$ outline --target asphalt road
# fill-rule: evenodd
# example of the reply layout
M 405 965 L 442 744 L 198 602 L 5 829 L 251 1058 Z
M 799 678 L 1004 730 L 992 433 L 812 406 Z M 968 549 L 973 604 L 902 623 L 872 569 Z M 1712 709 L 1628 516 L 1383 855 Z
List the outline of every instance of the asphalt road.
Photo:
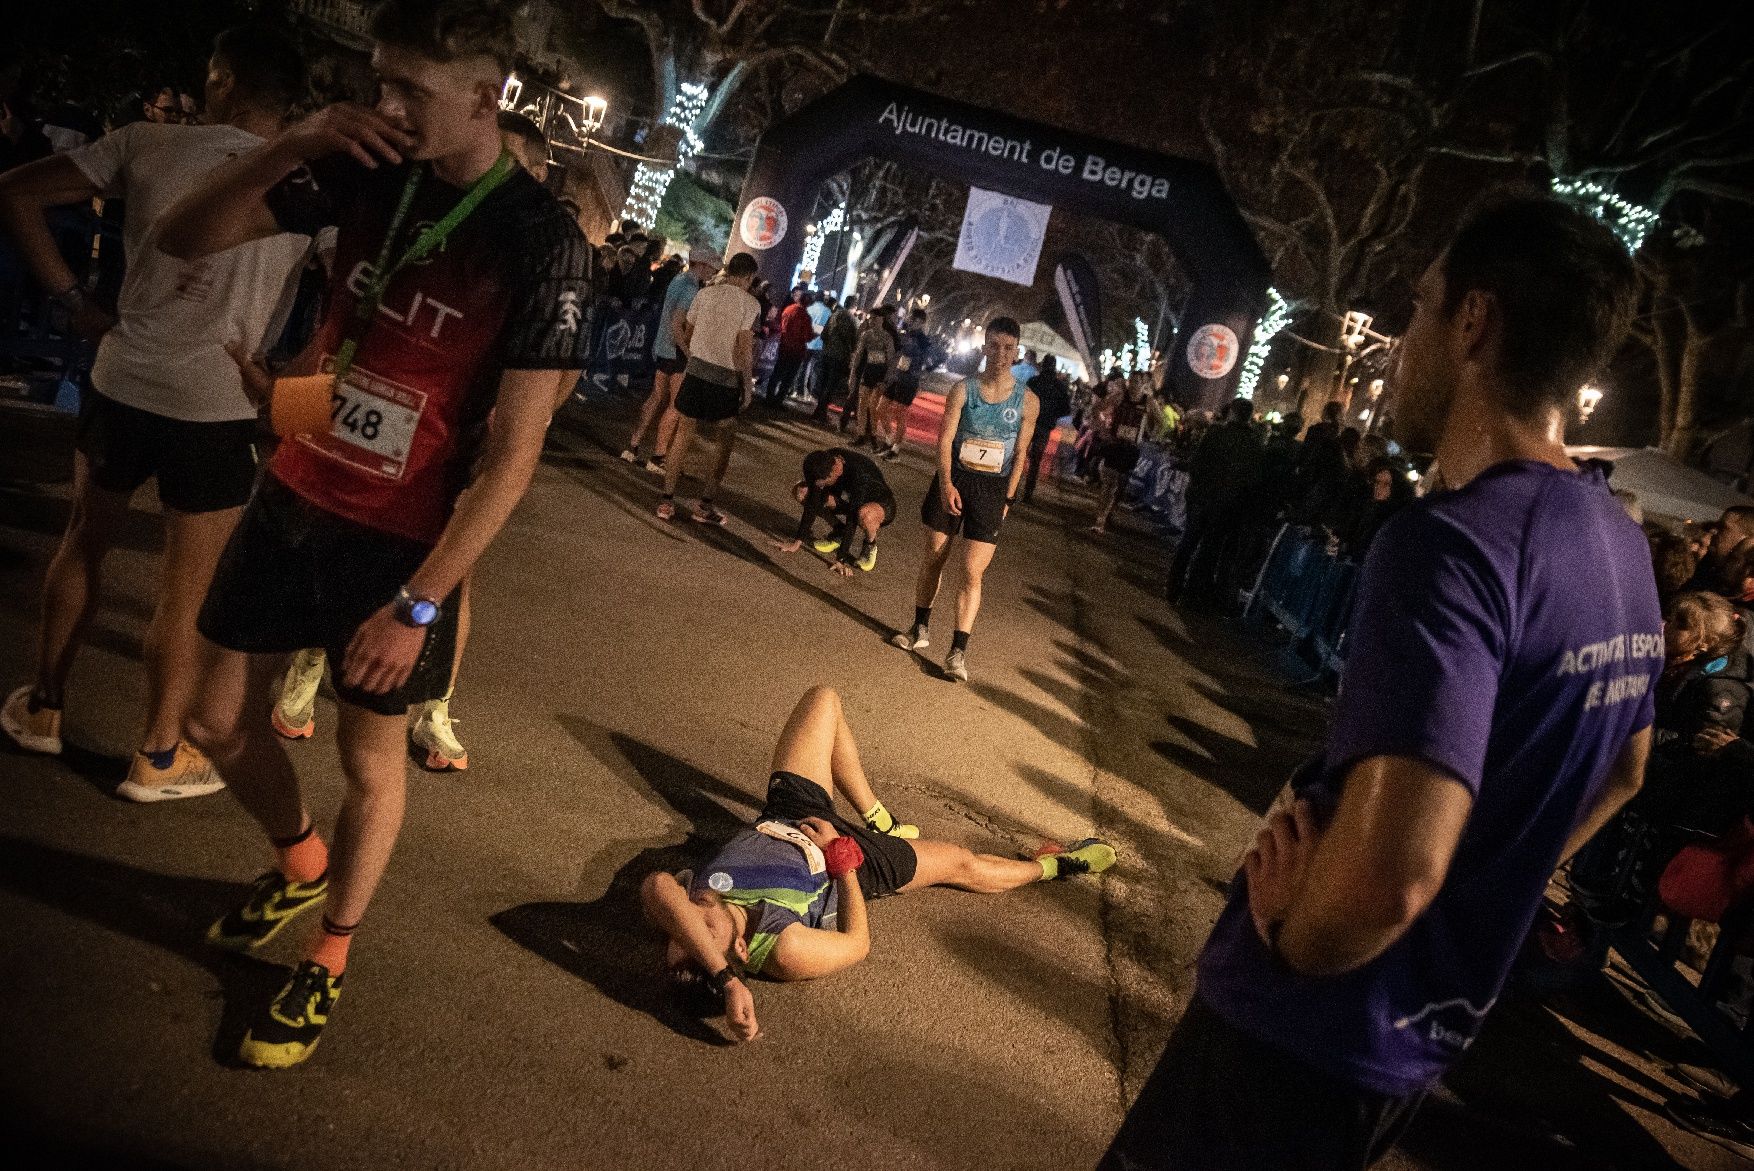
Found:
M 728 529 L 656 521 L 654 477 L 615 460 L 627 408 L 565 408 L 532 491 L 478 571 L 475 633 L 453 709 L 474 767 L 459 776 L 411 772 L 408 817 L 395 860 L 355 944 L 346 990 L 318 1053 L 290 1073 L 243 1072 L 224 1061 L 248 1011 L 278 987 L 296 939 L 253 961 L 204 951 L 200 933 L 269 861 L 258 834 L 228 795 L 142 808 L 113 799 L 143 700 L 139 660 L 160 525 L 145 494 L 129 541 L 112 558 L 103 614 L 72 681 L 66 761 L 0 754 L 0 1107 L 18 1153 L 43 1152 L 43 1166 L 289 1168 L 553 1168 L 1082 1167 L 1094 1163 L 1181 1008 L 1194 957 L 1256 816 L 1321 731 L 1322 697 L 1289 688 L 1266 640 L 1170 610 L 1158 597 L 1163 547 L 1138 532 L 1090 537 L 1084 493 L 1051 489 L 1011 518 L 989 578 L 965 687 L 941 679 L 936 667 L 952 627 L 945 593 L 929 660 L 886 647 L 882 638 L 909 618 L 927 462 L 916 450 L 889 474 L 901 506 L 874 573 L 839 580 L 809 551 L 784 558 L 765 543 L 795 518 L 785 491 L 822 434 L 796 415 L 749 427 L 723 497 Z M 757 989 L 766 1037 L 739 1048 L 669 1013 L 633 894 L 646 872 L 696 862 L 754 808 L 779 722 L 812 683 L 838 687 L 877 792 L 927 834 L 1006 853 L 1101 832 L 1122 851 L 1110 875 L 990 897 L 936 890 L 875 905 L 869 961 L 822 983 Z M 1397 1168 L 1721 1166 L 1718 1151 L 1663 1126 L 1653 1109 L 1665 1082 L 1644 1051 L 1679 1052 L 1608 992 L 1568 1016 L 1514 1004 L 1409 1137 Z M 67 509 L 61 496 L 0 495 L 0 676 L 22 680 L 36 587 Z M 319 701 L 317 738 L 291 749 L 323 826 L 339 797 L 330 702 Z

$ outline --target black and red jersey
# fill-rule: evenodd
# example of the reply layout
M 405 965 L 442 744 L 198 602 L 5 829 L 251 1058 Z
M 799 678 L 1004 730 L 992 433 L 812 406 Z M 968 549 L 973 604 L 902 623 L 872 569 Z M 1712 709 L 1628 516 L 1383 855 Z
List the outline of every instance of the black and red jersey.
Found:
M 580 369 L 589 346 L 593 253 L 582 232 L 550 193 L 520 168 L 494 189 L 430 256 L 399 271 L 390 282 L 343 386 L 333 396 L 330 430 L 282 443 L 268 466 L 270 473 L 312 504 L 370 527 L 432 544 L 442 534 L 479 450 L 504 370 Z M 326 370 L 349 330 L 413 164 L 368 168 L 341 154 L 300 169 L 270 192 L 267 203 L 283 230 L 312 235 L 333 224 L 337 241 L 326 311 L 313 344 Z M 391 256 L 394 262 L 426 226 L 441 219 L 466 193 L 428 173 L 424 176 Z

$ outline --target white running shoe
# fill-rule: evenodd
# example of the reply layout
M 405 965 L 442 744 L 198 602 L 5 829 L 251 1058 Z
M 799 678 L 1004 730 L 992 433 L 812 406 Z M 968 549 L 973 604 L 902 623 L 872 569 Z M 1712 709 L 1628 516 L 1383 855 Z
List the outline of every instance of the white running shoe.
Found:
M 42 707 L 33 712 L 30 708 L 32 686 L 26 685 L 13 690 L 0 709 L 0 728 L 24 750 L 35 753 L 58 755 L 64 750 L 60 734 L 62 712 L 58 709 Z
M 630 448 L 625 448 L 618 454 L 621 461 L 631 464 L 636 464 L 640 461 L 637 452 Z
M 966 656 L 964 651 L 954 649 L 949 652 L 944 665 L 944 673 L 948 679 L 958 682 L 966 682 L 970 679 L 966 664 Z
M 280 697 L 271 712 L 271 724 L 277 733 L 287 739 L 309 738 L 314 732 L 314 703 L 323 675 L 326 659 L 326 653 L 318 647 L 296 652 L 285 676 Z
M 448 709 L 449 697 L 420 704 L 415 710 L 416 715 L 409 732 L 411 742 L 424 753 L 422 766 L 431 771 L 461 771 L 468 768 L 468 753 L 456 736 Z
M 917 651 L 930 647 L 928 631 L 925 627 L 914 627 L 907 631 L 898 633 L 889 640 L 892 645 L 904 650 Z

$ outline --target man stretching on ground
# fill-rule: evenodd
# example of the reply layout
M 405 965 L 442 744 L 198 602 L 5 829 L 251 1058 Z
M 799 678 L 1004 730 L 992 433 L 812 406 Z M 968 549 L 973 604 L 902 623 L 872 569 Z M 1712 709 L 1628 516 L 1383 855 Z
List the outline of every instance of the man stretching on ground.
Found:
M 1038 417 L 1038 399 L 1012 374 L 1021 334 L 1016 320 L 997 316 L 985 327 L 983 372 L 956 385 L 947 397 L 938 440 L 938 470 L 922 504 L 921 516 L 927 530 L 926 552 L 916 585 L 916 609 L 911 628 L 892 637 L 892 644 L 913 652 L 927 647 L 931 609 L 957 534 L 964 536 L 963 581 L 957 595 L 956 628 L 943 671 L 952 681 L 967 682 L 966 648 L 980 606 L 983 576 L 994 555 L 999 531 L 1014 499 L 1025 467 L 1024 457 Z
M 338 227 L 335 278 L 304 377 L 278 382 L 275 397 L 305 393 L 328 405 L 328 424 L 281 442 L 227 548 L 198 620 L 209 647 L 190 730 L 275 847 L 276 861 L 243 905 L 210 928 L 209 942 L 234 951 L 254 950 L 327 895 L 326 913 L 289 982 L 249 1025 L 238 1056 L 250 1066 L 289 1067 L 313 1052 L 337 1000 L 352 938 L 382 877 L 399 832 L 405 800 L 404 732 L 409 705 L 442 695 L 453 663 L 448 636 L 458 586 L 526 492 L 558 394 L 575 379 L 589 334 L 590 246 L 562 207 L 501 148 L 497 103 L 514 47 L 506 10 L 463 0 L 387 0 L 372 11 L 373 64 L 382 92 L 377 110 L 332 105 L 219 170 L 160 220 L 160 247 L 183 258 L 210 255 L 285 229 L 311 236 L 329 224 Z M 332 858 L 313 823 L 284 746 L 262 719 L 288 652 L 320 645 L 337 666 L 338 742 L 346 784 Z
M 146 641 L 148 708 L 145 735 L 117 794 L 141 802 L 200 796 L 224 787 L 205 756 L 183 739 L 185 719 L 200 678 L 196 612 L 256 478 L 256 411 L 227 347 L 253 351 L 262 346 L 286 287 L 303 262 L 311 243 L 305 236 L 271 232 L 223 256 L 185 263 L 160 252 L 152 235 L 155 219 L 216 167 L 278 133 L 306 81 L 297 47 L 278 34 L 246 26 L 218 36 L 204 91 L 210 125 L 136 123 L 71 152 L 20 167 L 0 178 L 0 219 L 39 281 L 67 309 L 80 333 L 102 340 L 80 412 L 71 518 L 44 582 L 35 680 L 11 693 L 0 713 L 0 724 L 25 750 L 60 753 L 61 717 L 68 677 L 101 593 L 102 565 L 138 487 L 152 477 L 164 509 L 165 545 L 155 607 Z M 86 299 L 51 236 L 45 211 L 101 194 L 125 197 L 124 249 L 128 265 L 116 323 Z
M 837 515 L 840 523 L 834 536 L 813 542 L 813 548 L 821 554 L 839 554 L 832 567 L 837 574 L 850 577 L 853 564 L 867 572 L 876 568 L 878 532 L 895 518 L 895 498 L 876 463 L 866 455 L 843 448 L 813 451 L 803 460 L 803 478 L 793 490 L 804 511 L 793 539 L 773 542 L 778 551 L 789 554 L 798 551 L 804 541 L 812 538 L 815 520 L 825 512 Z M 851 550 L 855 534 L 864 535 L 864 549 L 855 560 Z
M 866 958 L 871 944 L 865 901 L 933 886 L 952 886 L 978 893 L 1002 893 L 1038 882 L 1104 871 L 1116 862 L 1113 847 L 1093 837 L 1030 861 L 978 853 L 952 843 L 918 839 L 917 827 L 897 823 L 869 785 L 836 691 L 819 685 L 807 691 L 792 712 L 776 745 L 765 803 L 752 828 L 739 832 L 698 873 L 652 874 L 640 891 L 646 916 L 666 937 L 663 962 L 670 979 L 680 985 L 703 985 L 722 997 L 724 1013 L 738 1039 L 748 1041 L 760 1033 L 747 975 L 783 981 L 807 980 L 843 971 Z M 837 795 L 859 813 L 861 825 L 843 817 L 834 808 Z
M 717 447 L 716 457 L 691 518 L 698 522 L 724 526 L 727 518 L 714 507 L 715 495 L 729 466 L 739 415 L 753 399 L 753 332 L 761 307 L 748 290 L 759 268 L 753 256 L 745 252 L 732 256 L 720 281 L 699 291 L 689 308 L 679 340 L 688 358 L 675 406 L 680 418 L 665 467 L 663 492 L 656 514 L 666 521 L 675 516 L 674 496 L 696 433 L 704 428 Z
M 648 431 L 655 427 L 654 455 L 645 463 L 646 470 L 661 475 L 680 417 L 674 408 L 688 358 L 686 342 L 686 316 L 698 292 L 720 271 L 720 258 L 708 249 L 696 245 L 690 249 L 688 268 L 670 281 L 661 307 L 652 349 L 656 363 L 653 390 L 642 405 L 639 420 L 619 458 L 630 464 L 639 463 L 639 450 Z

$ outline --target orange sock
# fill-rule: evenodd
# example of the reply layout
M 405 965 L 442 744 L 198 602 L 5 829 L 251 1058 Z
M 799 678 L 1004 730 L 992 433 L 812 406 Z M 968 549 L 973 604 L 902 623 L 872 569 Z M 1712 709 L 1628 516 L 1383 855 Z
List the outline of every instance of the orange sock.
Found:
M 310 943 L 307 959 L 324 966 L 332 977 L 343 975 L 346 966 L 351 936 L 358 925 L 344 926 L 336 924 L 325 915 L 320 927 Z
M 285 877 L 295 882 L 311 883 L 320 879 L 326 874 L 328 866 L 328 851 L 324 842 L 314 831 L 314 824 L 307 824 L 306 829 L 291 839 L 272 839 L 278 858 L 278 868 Z

